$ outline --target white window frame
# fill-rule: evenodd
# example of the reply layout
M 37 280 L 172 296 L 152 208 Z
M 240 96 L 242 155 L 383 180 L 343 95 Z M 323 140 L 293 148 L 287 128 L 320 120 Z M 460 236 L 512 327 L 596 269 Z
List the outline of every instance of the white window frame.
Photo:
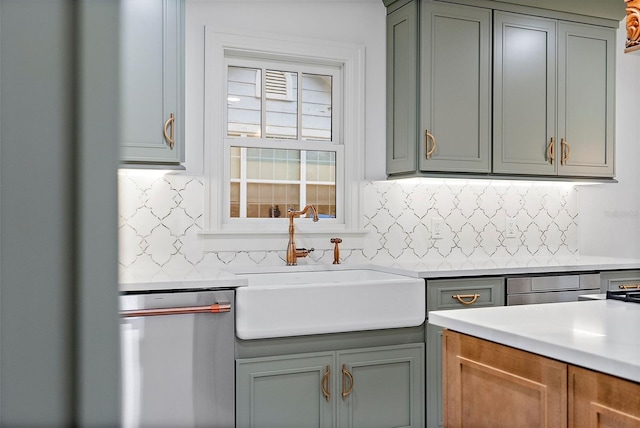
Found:
M 201 232 L 204 251 L 256 251 L 285 250 L 288 237 L 288 219 L 284 210 L 281 219 L 230 219 L 228 194 L 229 178 L 228 172 L 229 146 L 224 143 L 226 127 L 227 56 L 254 58 L 264 58 L 267 63 L 276 57 L 285 61 L 340 66 L 342 70 L 341 105 L 343 119 L 336 122 L 341 129 L 333 129 L 340 139 L 336 144 L 327 144 L 327 149 L 336 150 L 336 201 L 337 219 L 321 219 L 317 224 L 303 218 L 295 219 L 297 245 L 320 249 L 331 249 L 330 238 L 336 236 L 343 237 L 342 247 L 346 249 L 361 249 L 365 232 L 362 228 L 362 188 L 364 180 L 364 80 L 364 47 L 359 45 L 261 34 L 236 34 L 207 27 L 205 31 L 205 109 L 204 114 L 205 230 Z M 237 139 L 239 145 L 248 147 L 252 145 L 250 139 Z M 319 146 L 315 143 L 308 145 L 310 149 L 317 150 Z M 270 147 L 278 148 L 278 139 Z M 303 142 L 298 149 L 306 149 Z

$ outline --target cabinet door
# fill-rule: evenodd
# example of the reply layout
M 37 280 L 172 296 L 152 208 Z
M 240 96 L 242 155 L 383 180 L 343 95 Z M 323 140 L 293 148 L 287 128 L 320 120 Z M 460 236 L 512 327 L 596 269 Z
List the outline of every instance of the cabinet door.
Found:
M 591 176 L 614 177 L 614 154 L 613 143 L 614 133 L 615 29 L 560 22 L 559 27 L 558 60 L 558 136 L 561 140 L 560 153 L 555 157 L 559 162 L 559 174 L 569 176 Z
M 419 169 L 423 171 L 487 173 L 491 171 L 490 158 L 491 68 L 491 10 L 458 5 L 423 2 L 421 18 L 421 125 L 418 137 Z
M 493 169 L 494 173 L 556 175 L 558 160 L 555 137 L 556 121 L 556 21 L 495 11 L 494 16 L 494 40 Z
M 387 19 L 387 149 L 386 158 L 387 174 L 413 173 L 417 170 L 416 157 L 418 102 L 417 78 L 418 50 L 418 1 L 413 1 L 388 14 Z
M 604 374 L 569 365 L 569 382 L 568 386 L 569 392 L 569 427 L 581 427 L 602 428 L 606 427 L 625 428 L 637 428 L 640 424 L 640 385 L 635 383 Z
M 276 428 L 334 427 L 334 403 L 333 394 L 339 393 L 338 388 L 332 383 L 334 359 L 334 352 L 319 353 L 260 358 L 242 359 L 236 361 L 236 424 L 238 428 Z
M 142 162 L 146 163 L 175 164 L 184 160 L 184 99 L 183 90 L 184 84 L 183 29 L 184 15 L 184 0 L 137 0 L 121 2 L 121 26 L 120 30 L 121 104 L 121 162 L 126 163 Z M 168 139 L 173 136 L 174 143 L 172 147 Z M 175 118 L 170 122 L 171 114 Z
M 415 344 L 337 352 L 338 365 L 335 370 L 340 370 L 340 389 L 337 393 L 338 426 L 344 427 L 390 428 L 395 427 L 422 427 L 424 423 L 424 344 Z
M 486 427 L 501 426 L 508 427 L 567 427 L 567 365 L 561 362 L 480 339 L 445 330 L 444 335 L 444 379 L 445 425 L 453 427 L 469 426 Z

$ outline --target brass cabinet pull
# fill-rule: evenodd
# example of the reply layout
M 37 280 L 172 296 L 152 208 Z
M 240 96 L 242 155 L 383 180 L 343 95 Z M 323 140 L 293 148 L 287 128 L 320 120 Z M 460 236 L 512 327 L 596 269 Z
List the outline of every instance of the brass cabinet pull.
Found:
M 322 378 L 321 383 L 321 389 L 322 393 L 325 397 L 327 402 L 329 402 L 331 398 L 330 387 L 330 374 L 331 372 L 330 365 L 326 365 L 326 371 Z
M 351 374 L 347 368 L 346 364 L 343 364 L 342 367 L 343 380 L 342 391 L 342 399 L 345 400 L 349 396 L 353 389 L 354 383 L 353 375 Z M 349 380 L 349 387 L 347 388 L 346 389 L 347 379 Z
M 555 164 L 554 163 L 554 139 L 552 136 L 549 144 L 547 148 L 547 156 L 550 161 L 551 165 Z
M 437 144 L 436 140 L 433 135 L 428 132 L 428 130 L 425 130 L 425 134 L 426 154 L 426 159 L 430 159 L 432 155 L 435 151 L 437 146 Z M 433 143 L 431 149 L 429 149 L 429 141 L 430 139 Z
M 452 298 L 458 300 L 459 303 L 466 305 L 470 305 L 476 302 L 477 300 L 480 296 L 479 294 L 476 294 L 460 295 L 457 294 L 452 296 Z M 466 299 L 471 299 L 469 300 L 464 300 Z
M 172 150 L 174 147 L 174 129 L 175 117 L 173 113 L 171 113 L 169 118 L 165 123 L 163 128 L 163 132 L 165 140 L 169 142 L 169 145 Z M 168 129 L 170 126 L 170 135 Z
M 562 153 L 561 159 L 561 163 L 562 165 L 566 165 L 567 161 L 570 157 L 571 153 L 570 146 L 563 137 L 563 139 L 561 139 L 561 155 Z
M 624 285 L 619 285 L 619 288 L 624 290 L 635 289 L 640 289 L 640 284 L 634 284 L 626 285 L 622 284 Z

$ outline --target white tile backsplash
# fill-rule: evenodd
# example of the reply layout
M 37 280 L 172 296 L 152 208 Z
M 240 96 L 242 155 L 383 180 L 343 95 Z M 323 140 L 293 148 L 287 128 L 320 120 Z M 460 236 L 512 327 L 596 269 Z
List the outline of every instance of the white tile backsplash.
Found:
M 444 180 L 428 179 L 366 182 L 364 186 L 364 228 L 369 231 L 362 250 L 341 250 L 342 263 L 382 262 L 397 260 L 410 262 L 428 259 L 578 255 L 578 192 L 573 186 L 564 184 L 492 180 Z M 149 175 L 121 170 L 119 177 L 119 204 L 120 274 L 122 280 L 138 277 L 189 276 L 201 270 L 239 266 L 284 265 L 285 250 L 203 253 L 197 232 L 203 229 L 204 207 L 204 178 L 178 174 Z M 316 250 L 307 263 L 331 263 L 333 255 L 331 250 Z M 506 217 L 514 218 L 516 229 L 515 237 L 506 237 Z M 440 238 L 434 238 L 431 231 L 433 217 L 442 219 Z

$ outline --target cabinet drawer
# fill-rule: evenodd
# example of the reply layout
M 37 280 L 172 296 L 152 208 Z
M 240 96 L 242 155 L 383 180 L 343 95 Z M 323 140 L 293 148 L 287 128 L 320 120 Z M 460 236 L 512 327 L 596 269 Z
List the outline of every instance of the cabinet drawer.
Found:
M 442 310 L 478 307 L 503 306 L 505 299 L 504 279 L 501 277 L 490 277 L 486 278 L 452 279 L 427 281 L 427 310 Z
M 612 290 L 612 291 L 624 289 L 636 289 L 640 290 L 640 270 L 633 270 L 629 271 L 621 271 L 601 272 L 600 276 L 601 282 L 601 292 L 604 293 L 608 290 Z

